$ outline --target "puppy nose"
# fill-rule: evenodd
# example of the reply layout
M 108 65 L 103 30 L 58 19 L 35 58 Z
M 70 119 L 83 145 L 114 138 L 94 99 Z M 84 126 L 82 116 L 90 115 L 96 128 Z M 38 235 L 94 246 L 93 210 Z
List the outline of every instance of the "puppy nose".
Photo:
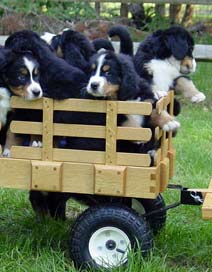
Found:
M 35 89 L 31 91 L 33 92 L 31 93 L 35 96 L 33 97 L 38 97 L 40 94 L 41 93 L 40 90 Z
M 98 82 L 95 82 L 91 83 L 91 87 L 93 91 L 94 89 L 94 91 L 98 89 L 99 85 L 99 83 Z

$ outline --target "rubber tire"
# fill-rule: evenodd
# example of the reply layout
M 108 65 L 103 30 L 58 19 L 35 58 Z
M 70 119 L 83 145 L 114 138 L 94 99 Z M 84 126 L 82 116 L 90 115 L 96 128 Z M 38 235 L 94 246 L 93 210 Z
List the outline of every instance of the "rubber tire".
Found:
M 145 213 L 148 213 L 153 211 L 162 209 L 166 206 L 163 198 L 161 194 L 160 194 L 154 199 L 135 199 L 143 206 Z M 154 214 L 146 218 L 147 222 L 148 221 L 151 228 L 154 234 L 156 234 L 165 226 L 167 214 L 166 210 L 163 210 L 156 214 Z
M 150 251 L 153 247 L 153 240 L 152 233 L 148 225 L 145 220 L 134 211 L 126 206 L 121 204 L 109 204 L 107 205 L 103 205 L 93 206 L 89 208 L 80 215 L 76 220 L 72 227 L 70 235 L 70 240 L 69 244 L 70 256 L 76 266 L 82 268 L 89 266 L 95 268 L 103 268 L 94 261 L 90 255 L 89 250 L 89 240 L 92 234 L 97 230 L 103 227 L 112 226 L 121 229 L 128 237 L 131 243 L 131 247 L 133 250 L 138 248 L 138 245 L 141 250 L 142 256 L 145 257 Z

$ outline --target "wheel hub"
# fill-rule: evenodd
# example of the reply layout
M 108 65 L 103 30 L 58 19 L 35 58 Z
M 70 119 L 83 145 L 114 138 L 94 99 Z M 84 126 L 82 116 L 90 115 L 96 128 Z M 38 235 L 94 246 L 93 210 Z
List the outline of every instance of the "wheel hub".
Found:
M 92 235 L 89 241 L 89 252 L 91 256 L 92 259 L 99 265 L 105 268 L 111 268 L 109 267 L 119 266 L 122 264 L 126 263 L 128 255 L 128 253 L 131 248 L 131 244 L 129 238 L 126 233 L 121 230 L 121 229 L 114 227 L 104 227 L 95 231 Z

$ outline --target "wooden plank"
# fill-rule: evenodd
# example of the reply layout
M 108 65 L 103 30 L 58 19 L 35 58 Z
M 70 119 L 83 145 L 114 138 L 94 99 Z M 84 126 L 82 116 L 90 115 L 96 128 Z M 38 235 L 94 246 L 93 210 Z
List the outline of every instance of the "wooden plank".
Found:
M 53 129 L 55 137 L 56 136 L 65 136 L 80 137 L 99 138 L 105 138 L 106 128 L 103 126 L 85 125 L 67 124 L 54 124 L 54 129 Z
M 35 100 L 26 100 L 22 98 L 17 96 L 13 96 L 12 98 L 11 96 L 11 100 L 10 105 L 11 103 L 11 108 L 15 108 L 32 109 L 42 109 L 43 107 L 43 98 L 42 98 Z
M 202 218 L 206 220 L 211 220 L 212 218 L 212 193 L 207 193 L 204 200 L 202 207 Z M 212 190 L 212 179 L 211 179 L 208 189 L 211 190 Z
M 117 160 L 116 148 L 117 132 L 117 102 L 115 101 L 107 101 L 107 107 L 106 126 L 106 136 L 105 155 L 105 163 L 109 165 L 113 164 L 114 165 L 116 164 Z
M 42 139 L 42 160 L 49 161 L 51 161 L 53 157 L 53 100 L 48 98 L 43 98 L 43 125 L 42 132 L 43 130 Z
M 94 165 L 90 164 L 70 163 L 65 163 L 67 162 L 63 163 L 62 172 L 62 191 L 67 192 L 77 193 L 86 194 L 94 194 Z
M 169 179 L 172 179 L 174 175 L 175 171 L 175 167 L 176 155 L 176 151 L 173 149 L 172 149 L 168 151 L 169 165 Z
M 13 158 L 28 159 L 37 160 L 41 160 L 42 150 L 41 148 L 35 147 L 16 146 L 15 146 L 12 146 L 11 151 L 11 157 Z
M 106 101 L 94 100 L 75 99 L 67 99 L 59 101 L 55 100 L 54 103 L 54 110 L 63 111 L 70 111 L 89 112 L 94 112 L 105 113 L 106 111 Z
M 117 139 L 122 140 L 142 141 L 148 141 L 151 139 L 152 135 L 151 129 L 145 128 L 126 127 L 125 127 L 118 127 L 117 130 Z
M 164 190 L 166 189 L 169 179 L 169 160 L 168 158 L 164 158 L 160 163 L 160 192 L 166 191 Z
M 147 154 L 142 154 L 130 153 L 126 153 L 118 152 L 117 155 L 117 165 L 130 166 L 143 166 L 145 167 L 150 166 L 151 160 L 150 161 L 150 156 Z
M 135 114 L 146 115 L 150 115 L 152 110 L 152 104 L 148 102 L 144 102 L 130 101 L 119 101 L 117 102 L 118 106 L 117 110 L 118 114 Z
M 94 190 L 95 194 L 105 195 L 120 196 L 124 196 L 125 194 L 126 171 L 126 167 L 120 166 L 97 165 L 96 165 L 95 168 L 95 185 Z
M 28 160 L 18 160 L 10 158 L 0 158 L 0 177 L 1 175 L 0 183 L 0 187 L 9 188 L 25 189 L 29 190 L 30 189 L 31 177 L 31 162 Z
M 158 187 L 157 181 L 156 181 L 158 170 L 156 167 L 127 167 L 126 178 L 126 189 L 125 196 L 129 197 L 148 198 L 156 198 L 159 192 Z M 151 178 L 154 177 L 156 178 Z
M 54 148 L 53 151 L 53 160 L 55 161 L 70 162 L 74 162 L 89 163 L 104 164 L 105 162 L 105 152 L 99 151 L 92 151 L 82 150 L 64 149 Z
M 32 122 L 16 121 L 12 121 L 10 127 L 11 132 L 15 133 L 24 134 L 41 135 L 42 135 L 42 123 L 38 122 Z
M 61 162 L 57 162 L 37 161 L 32 161 L 32 171 L 31 188 L 32 190 L 51 191 L 55 191 L 60 192 L 62 189 L 61 168 L 62 164 Z
M 211 61 L 212 59 L 212 45 L 196 44 L 198 45 L 195 45 L 194 51 L 193 53 L 195 58 L 200 61 L 202 60 L 204 60 L 202 61 L 207 60 Z

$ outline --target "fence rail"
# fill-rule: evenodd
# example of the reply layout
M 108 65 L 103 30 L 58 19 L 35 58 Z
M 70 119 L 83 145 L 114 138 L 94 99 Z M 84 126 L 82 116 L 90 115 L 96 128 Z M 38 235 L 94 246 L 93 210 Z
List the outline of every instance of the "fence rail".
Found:
M 206 5 L 212 5 L 212 1 L 210 0 L 129 0 L 118 0 L 120 1 L 112 0 L 97 0 L 93 1 L 85 1 L 88 2 L 95 2 L 102 3 L 111 2 L 127 4 L 130 3 L 145 3 L 162 4 L 166 4 L 164 3 L 171 4 L 189 4 Z M 74 0 L 64 0 L 61 2 L 77 2 Z

